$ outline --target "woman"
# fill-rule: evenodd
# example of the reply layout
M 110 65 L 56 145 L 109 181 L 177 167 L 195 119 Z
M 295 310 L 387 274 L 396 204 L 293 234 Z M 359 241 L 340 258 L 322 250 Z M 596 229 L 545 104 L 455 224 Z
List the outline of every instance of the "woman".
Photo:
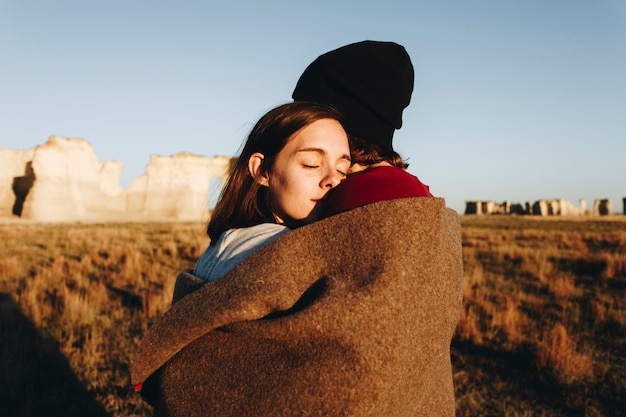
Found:
M 333 107 L 303 102 L 280 105 L 266 113 L 257 123 L 249 135 L 241 154 L 233 166 L 227 183 L 213 212 L 207 228 L 211 243 L 196 264 L 194 275 L 207 281 L 214 281 L 225 274 L 244 258 L 288 230 L 310 223 L 318 218 L 317 210 L 318 202 L 345 178 L 350 166 L 348 139 L 341 123 L 341 116 Z

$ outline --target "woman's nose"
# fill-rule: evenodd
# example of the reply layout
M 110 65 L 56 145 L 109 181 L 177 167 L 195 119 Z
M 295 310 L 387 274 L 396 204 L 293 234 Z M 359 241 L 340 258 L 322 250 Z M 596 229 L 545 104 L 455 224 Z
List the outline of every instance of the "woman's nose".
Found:
M 340 173 L 333 169 L 328 172 L 323 181 L 323 187 L 326 188 L 333 188 L 335 187 L 342 181 L 343 177 Z

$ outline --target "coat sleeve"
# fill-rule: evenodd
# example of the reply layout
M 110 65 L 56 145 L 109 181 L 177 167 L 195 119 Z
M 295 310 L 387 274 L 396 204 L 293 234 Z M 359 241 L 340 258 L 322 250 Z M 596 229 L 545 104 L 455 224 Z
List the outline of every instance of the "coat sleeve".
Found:
M 288 254 L 286 246 L 282 241 L 287 235 L 254 253 L 219 280 L 202 284 L 199 279 L 187 272 L 181 273 L 177 279 L 174 294 L 174 303 L 168 311 L 154 323 L 142 340 L 138 348 L 131 375 L 131 381 L 133 385 L 141 383 L 181 349 L 199 337 L 215 329 L 237 322 L 258 320 L 273 312 L 288 310 L 320 276 L 321 260 L 316 261 L 308 248 L 298 247 L 291 247 Z M 302 260 L 301 267 L 296 271 L 288 267 L 281 267 L 281 259 L 287 256 Z

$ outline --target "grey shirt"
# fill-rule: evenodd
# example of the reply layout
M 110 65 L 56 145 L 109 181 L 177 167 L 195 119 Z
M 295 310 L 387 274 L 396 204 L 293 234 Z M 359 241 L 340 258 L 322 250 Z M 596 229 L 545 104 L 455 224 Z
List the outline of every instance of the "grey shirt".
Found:
M 288 227 L 272 223 L 264 223 L 252 227 L 233 229 L 228 230 L 221 235 L 216 243 L 208 247 L 198 260 L 194 269 L 193 274 L 202 279 L 208 281 L 214 281 L 222 277 L 241 261 L 253 252 L 269 243 L 281 235 L 289 231 Z

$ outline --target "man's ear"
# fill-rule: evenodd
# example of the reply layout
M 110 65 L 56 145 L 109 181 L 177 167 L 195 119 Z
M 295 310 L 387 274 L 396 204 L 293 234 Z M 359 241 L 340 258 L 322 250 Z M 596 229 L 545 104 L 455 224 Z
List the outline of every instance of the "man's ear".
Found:
M 250 157 L 248 161 L 248 169 L 251 175 L 256 182 L 263 186 L 268 186 L 268 178 L 266 173 L 261 174 L 261 169 L 264 159 L 264 155 L 258 152 L 254 152 Z

